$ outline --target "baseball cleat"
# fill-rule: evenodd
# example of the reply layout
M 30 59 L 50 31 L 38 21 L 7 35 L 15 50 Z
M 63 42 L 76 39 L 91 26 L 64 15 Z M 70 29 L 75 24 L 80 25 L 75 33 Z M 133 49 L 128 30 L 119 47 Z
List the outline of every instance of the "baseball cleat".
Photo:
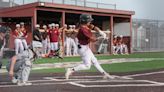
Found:
M 65 77 L 68 81 L 70 75 L 74 72 L 73 71 L 71 68 L 67 68 L 65 75 Z
M 115 77 L 111 75 L 107 74 L 109 73 L 104 73 L 103 79 L 115 79 Z
M 122 76 L 113 76 L 117 79 L 121 79 L 128 80 L 132 80 L 133 78 Z
M 14 76 L 12 79 L 12 83 L 14 84 L 18 82 L 18 78 L 17 80 Z
M 29 82 L 28 82 L 18 82 L 17 85 L 20 86 L 28 86 L 33 84 Z

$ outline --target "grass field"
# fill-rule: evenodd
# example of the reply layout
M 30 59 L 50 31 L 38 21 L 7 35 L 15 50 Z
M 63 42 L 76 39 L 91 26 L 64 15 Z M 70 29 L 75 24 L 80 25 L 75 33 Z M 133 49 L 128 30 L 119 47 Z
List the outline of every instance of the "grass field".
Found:
M 140 71 L 151 70 L 160 69 L 164 69 L 164 60 L 158 60 L 159 59 L 156 60 L 139 62 L 131 62 L 121 63 L 109 64 L 111 65 L 107 64 L 103 64 L 102 67 L 108 72 L 118 73 L 121 72 L 127 72 Z M 129 55 L 99 55 L 96 56 L 98 59 L 99 60 L 114 59 L 121 58 L 162 58 L 164 59 L 164 52 L 156 52 L 152 53 L 136 53 Z M 77 62 L 81 61 L 80 57 L 65 57 L 63 60 L 47 58 L 43 59 L 36 60 L 38 61 L 34 63 L 36 64 L 49 63 L 68 62 Z M 34 70 L 33 73 L 46 72 L 44 73 L 59 72 L 65 72 L 65 69 L 61 68 L 54 68 L 52 69 L 46 69 L 38 70 Z M 96 69 L 92 66 L 91 70 L 85 71 L 82 72 L 96 72 Z
M 164 58 L 164 52 L 155 52 L 151 53 L 135 53 L 128 55 L 96 55 L 97 59 L 100 60 L 110 59 L 125 58 Z M 74 57 L 66 57 L 62 60 L 54 58 L 52 59 L 53 58 L 48 58 L 40 59 L 36 60 L 35 64 L 50 63 L 66 62 L 77 62 L 81 61 L 81 58 L 78 56 Z
M 160 61 L 150 61 L 146 62 L 148 61 L 138 62 L 131 62 L 121 63 L 109 64 L 111 65 L 107 64 L 102 64 L 102 67 L 108 72 L 116 73 L 127 72 L 141 71 L 150 70 L 160 69 L 164 69 L 164 61 L 160 60 L 162 61 L 158 60 Z M 44 73 L 42 72 L 47 73 L 51 73 L 55 72 L 53 73 L 65 72 L 65 69 L 63 68 L 53 68 L 49 69 L 45 69 L 37 70 L 33 70 L 33 73 Z M 92 66 L 93 67 L 89 70 L 85 71 L 82 72 L 97 72 L 96 68 Z

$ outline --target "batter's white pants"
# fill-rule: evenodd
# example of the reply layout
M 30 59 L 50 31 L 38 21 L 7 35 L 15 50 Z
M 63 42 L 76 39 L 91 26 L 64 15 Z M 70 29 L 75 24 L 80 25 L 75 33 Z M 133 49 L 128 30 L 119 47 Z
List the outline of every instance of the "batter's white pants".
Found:
M 92 52 L 88 45 L 81 45 L 81 47 L 82 48 L 78 49 L 79 55 L 80 55 L 83 62 L 83 63 L 75 67 L 73 67 L 74 71 L 86 70 L 90 69 L 90 68 L 92 64 L 96 67 L 99 72 L 104 73 L 105 73 L 104 69 L 101 67 L 97 60 L 97 59 Z
M 58 42 L 50 42 L 52 52 L 53 51 L 58 50 Z
M 17 37 L 14 41 L 15 45 L 15 54 L 22 53 L 24 49 L 22 42 L 22 40 L 21 39 L 17 39 Z

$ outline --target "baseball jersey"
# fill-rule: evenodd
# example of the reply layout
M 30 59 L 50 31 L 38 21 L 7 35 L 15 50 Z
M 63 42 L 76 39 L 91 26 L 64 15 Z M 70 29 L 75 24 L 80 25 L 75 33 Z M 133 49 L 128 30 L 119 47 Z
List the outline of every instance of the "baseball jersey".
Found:
M 33 39 L 34 41 L 38 41 L 41 42 L 42 40 L 40 31 L 37 29 L 36 28 L 33 32 Z M 40 39 L 36 39 L 34 36 L 36 36 Z
M 81 45 L 86 45 L 90 43 L 90 37 L 92 37 L 92 34 L 89 28 L 85 27 L 81 27 L 78 32 L 77 36 L 78 40 Z
M 41 32 L 43 40 L 45 40 L 46 39 L 48 34 L 46 30 L 45 32 Z
M 21 32 L 23 33 L 23 37 L 27 36 L 27 32 L 25 28 L 21 28 Z
M 22 31 L 21 33 L 21 29 L 15 29 L 15 32 L 14 30 L 13 35 L 15 35 L 17 37 L 22 37 L 24 35 Z
M 59 33 L 58 29 L 51 29 L 53 30 L 49 30 L 48 34 L 49 36 L 50 42 L 58 42 L 59 37 Z

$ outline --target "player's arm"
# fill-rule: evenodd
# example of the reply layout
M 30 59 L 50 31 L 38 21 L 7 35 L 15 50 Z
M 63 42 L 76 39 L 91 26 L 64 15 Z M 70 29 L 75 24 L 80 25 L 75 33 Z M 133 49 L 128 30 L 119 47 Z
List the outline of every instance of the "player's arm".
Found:
M 10 77 L 12 78 L 14 74 L 14 68 L 16 61 L 17 57 L 16 59 L 16 56 L 13 56 L 11 60 L 11 64 L 9 72 Z
M 92 36 L 91 38 L 90 36 L 90 41 L 93 42 L 99 41 L 98 40 L 96 37 Z
M 98 32 L 101 36 L 100 38 L 104 38 L 105 40 L 106 36 L 106 33 L 102 31 L 99 27 L 95 26 L 92 24 L 90 24 L 89 27 L 90 29 L 96 31 L 94 32 Z
M 90 34 L 92 33 L 88 32 L 92 30 L 87 31 L 89 30 L 84 30 L 83 32 L 85 36 L 87 36 L 91 42 L 93 42 L 97 41 L 97 38 L 94 36 Z
M 34 33 L 34 38 L 38 40 L 40 40 L 36 33 Z
M 28 33 L 26 29 L 24 29 L 24 34 L 26 39 L 28 37 Z

